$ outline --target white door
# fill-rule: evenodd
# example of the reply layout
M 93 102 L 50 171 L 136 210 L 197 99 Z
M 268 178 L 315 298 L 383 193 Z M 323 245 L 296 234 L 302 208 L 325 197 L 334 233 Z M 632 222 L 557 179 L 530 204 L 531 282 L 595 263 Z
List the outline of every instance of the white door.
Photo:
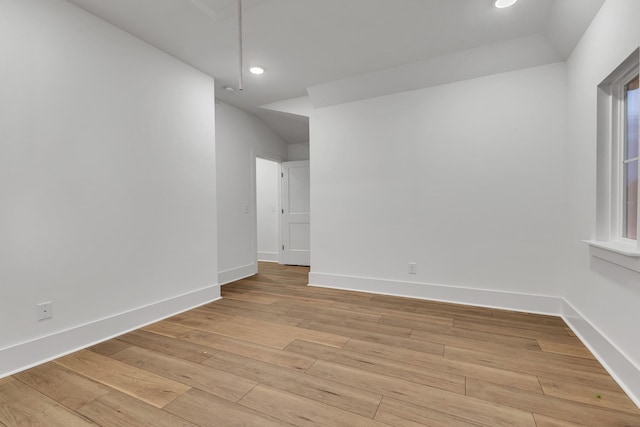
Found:
M 309 161 L 282 162 L 282 259 L 282 264 L 310 266 L 310 174 Z

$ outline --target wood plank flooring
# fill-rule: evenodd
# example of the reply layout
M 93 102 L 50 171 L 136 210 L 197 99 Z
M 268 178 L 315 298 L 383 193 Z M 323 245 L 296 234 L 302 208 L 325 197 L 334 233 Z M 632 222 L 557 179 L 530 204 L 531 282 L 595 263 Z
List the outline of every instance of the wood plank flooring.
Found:
M 640 411 L 560 318 L 377 295 L 307 287 L 307 268 L 260 263 L 260 274 L 222 287 L 223 299 L 4 379 L 0 379 L 0 426 L 291 426 L 532 426 L 536 427 L 581 426 L 640 426 Z

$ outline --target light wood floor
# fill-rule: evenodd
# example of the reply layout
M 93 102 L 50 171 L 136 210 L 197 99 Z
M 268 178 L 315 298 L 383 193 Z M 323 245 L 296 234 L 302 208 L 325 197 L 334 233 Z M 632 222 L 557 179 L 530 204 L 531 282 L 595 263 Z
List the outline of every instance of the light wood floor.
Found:
M 223 299 L 0 381 L 0 426 L 32 425 L 53 426 L 99 425 L 108 426 L 237 426 L 246 425 L 355 426 L 378 425 L 407 426 L 640 426 L 640 411 L 559 318 L 308 287 L 306 268 L 261 264 L 259 275 L 223 287 Z

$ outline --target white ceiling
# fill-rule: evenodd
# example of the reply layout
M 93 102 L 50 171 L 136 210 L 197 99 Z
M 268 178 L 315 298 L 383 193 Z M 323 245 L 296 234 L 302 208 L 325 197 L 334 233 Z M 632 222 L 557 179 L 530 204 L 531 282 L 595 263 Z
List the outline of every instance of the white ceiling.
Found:
M 324 104 L 366 97 L 367 87 L 386 86 L 386 92 L 392 90 L 396 75 L 400 90 L 407 74 L 407 64 L 416 63 L 422 73 L 433 71 L 434 63 L 440 67 L 453 62 L 439 59 L 469 51 L 478 57 L 487 45 L 500 45 L 515 40 L 523 40 L 522 49 L 533 49 L 529 59 L 506 68 L 566 59 L 605 0 L 520 0 L 512 9 L 493 8 L 491 0 L 243 0 L 245 65 L 260 64 L 268 70 L 260 77 L 246 73 L 244 91 L 231 93 L 222 90 L 223 86 L 237 87 L 238 61 L 237 34 L 237 0 L 68 0 L 77 5 L 216 78 L 217 98 L 259 116 L 289 143 L 308 141 L 308 124 L 305 119 L 257 107 L 307 95 L 307 89 L 312 87 Z M 361 75 L 372 84 L 360 84 L 358 93 L 344 99 L 332 93 L 357 86 Z M 441 83 L 437 78 L 413 81 L 410 87 Z M 514 46 L 500 54 L 511 58 Z M 436 73 L 447 74 L 442 68 Z M 371 96 L 382 94 L 372 91 Z

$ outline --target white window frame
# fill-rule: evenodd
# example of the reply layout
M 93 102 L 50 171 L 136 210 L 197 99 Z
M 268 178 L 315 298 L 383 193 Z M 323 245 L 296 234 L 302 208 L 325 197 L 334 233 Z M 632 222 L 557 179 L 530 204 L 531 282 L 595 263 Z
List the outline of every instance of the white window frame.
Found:
M 624 195 L 625 191 L 624 185 L 625 181 L 624 174 L 626 125 L 625 121 L 626 117 L 625 86 L 631 81 L 639 75 L 639 66 L 637 63 L 631 67 L 619 78 L 612 85 L 612 90 L 613 128 L 612 143 L 613 155 L 612 174 L 613 178 L 612 199 L 612 230 L 611 235 L 624 244 L 631 245 L 639 245 L 637 240 L 623 237 L 625 213 L 624 203 L 625 199 Z
M 623 204 L 624 200 L 624 169 L 623 165 L 625 138 L 625 85 L 640 73 L 640 60 L 639 49 L 629 57 L 598 86 L 597 183 L 596 235 L 594 239 L 586 241 L 590 246 L 591 255 L 640 272 L 640 240 L 629 239 L 622 236 L 624 215 Z

